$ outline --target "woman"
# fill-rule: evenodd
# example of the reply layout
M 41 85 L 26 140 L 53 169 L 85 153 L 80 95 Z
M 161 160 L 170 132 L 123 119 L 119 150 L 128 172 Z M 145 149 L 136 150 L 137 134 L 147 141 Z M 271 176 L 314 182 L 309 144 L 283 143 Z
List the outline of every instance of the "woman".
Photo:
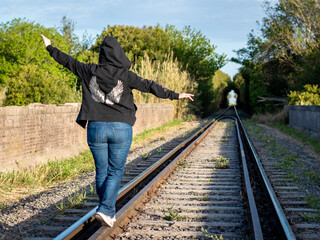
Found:
M 130 70 L 131 63 L 126 56 L 119 43 L 114 38 L 107 36 L 103 41 L 100 47 L 99 60 L 99 64 L 85 64 L 80 62 L 51 45 L 51 41 L 43 35 L 41 35 L 47 50 L 54 59 L 60 64 L 67 68 L 75 74 L 81 79 L 82 89 L 82 101 L 81 108 L 76 121 L 80 125 L 84 128 L 87 126 L 87 141 L 93 156 L 96 168 L 96 187 L 100 202 L 95 217 L 105 225 L 112 227 L 115 221 L 115 206 L 121 178 L 123 173 L 126 160 L 132 141 L 132 127 L 136 119 L 135 114 L 137 109 L 134 103 L 133 98 L 132 89 L 136 89 L 144 92 L 149 92 L 160 98 L 179 99 L 187 98 L 193 101 L 193 94 L 183 93 L 179 94 L 167 89 L 156 82 L 142 78 Z

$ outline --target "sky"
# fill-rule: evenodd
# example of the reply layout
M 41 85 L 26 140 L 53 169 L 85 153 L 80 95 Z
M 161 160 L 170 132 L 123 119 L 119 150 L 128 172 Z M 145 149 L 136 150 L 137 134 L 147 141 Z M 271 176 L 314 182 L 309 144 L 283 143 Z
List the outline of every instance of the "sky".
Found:
M 94 38 L 105 28 L 109 25 L 127 25 L 140 27 L 145 26 L 154 26 L 158 24 L 163 27 L 167 24 L 174 25 L 177 29 L 182 30 L 185 26 L 189 26 L 197 31 L 199 31 L 210 40 L 210 43 L 216 46 L 216 52 L 220 54 L 226 54 L 228 59 L 236 55 L 233 51 L 246 47 L 247 37 L 252 29 L 256 32 L 259 32 L 257 21 L 261 22 L 262 18 L 265 16 L 262 4 L 263 0 L 92 0 L 88 1 L 78 0 L 62 0 L 52 1 L 35 0 L 31 1 L 19 0 L 0 0 L 0 22 L 5 23 L 15 18 L 25 18 L 30 21 L 49 27 L 59 27 L 62 17 L 65 16 L 75 22 L 75 33 L 81 38 L 85 31 Z M 221 70 L 226 73 L 232 78 L 238 71 L 239 65 L 229 61 Z

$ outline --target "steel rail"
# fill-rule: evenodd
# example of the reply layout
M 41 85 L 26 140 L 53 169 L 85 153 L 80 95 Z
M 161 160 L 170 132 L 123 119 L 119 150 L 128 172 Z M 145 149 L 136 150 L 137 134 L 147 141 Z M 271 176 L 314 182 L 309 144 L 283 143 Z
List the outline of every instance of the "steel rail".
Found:
M 249 171 L 248 172 L 247 162 L 245 154 L 244 147 L 242 142 L 241 135 L 239 127 L 239 119 L 235 118 L 237 135 L 239 146 L 239 151 L 241 158 L 245 188 L 249 205 L 251 220 L 253 231 L 254 239 L 263 239 L 263 235 L 259 218 L 259 216 L 258 212 L 254 198 L 253 192 L 250 180 Z
M 286 239 L 290 240 L 294 240 L 296 239 L 289 223 L 288 222 L 286 217 L 278 200 L 270 182 L 259 159 L 254 147 L 239 116 L 237 111 L 236 108 L 234 108 L 236 115 L 238 119 L 246 140 L 254 157 L 255 161 L 257 165 L 267 191 L 277 215 L 279 221 L 286 237 Z
M 136 177 L 126 184 L 120 189 L 118 193 L 117 200 L 121 198 L 136 186 L 143 180 L 151 174 L 155 169 L 166 161 L 171 157 L 178 151 L 180 150 L 192 141 L 195 137 L 199 135 L 212 125 L 217 120 L 213 119 L 212 121 L 207 124 L 190 137 L 181 143 L 164 156 L 141 173 Z M 95 207 L 65 230 L 56 237 L 55 236 L 54 240 L 66 240 L 71 239 L 80 231 L 84 228 L 84 226 L 90 223 L 95 219 L 94 217 L 97 207 Z M 229 107 L 221 113 L 217 118 L 220 118 L 224 113 L 230 109 Z

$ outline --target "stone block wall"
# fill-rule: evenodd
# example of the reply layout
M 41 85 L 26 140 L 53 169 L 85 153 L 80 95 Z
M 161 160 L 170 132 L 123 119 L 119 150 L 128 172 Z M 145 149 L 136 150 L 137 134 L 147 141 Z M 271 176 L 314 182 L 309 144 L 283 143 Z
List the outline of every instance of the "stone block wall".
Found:
M 80 108 L 80 104 L 49 105 L 37 104 L 31 104 L 27 106 L 18 106 L 0 107 L 0 172 L 13 169 L 24 168 L 44 161 L 74 156 L 87 148 L 86 139 L 86 131 L 75 122 L 78 112 Z M 173 118 L 173 106 L 169 104 L 138 104 L 137 120 L 133 130 L 135 135 L 147 129 L 159 126 Z
M 320 136 L 320 106 L 297 106 L 293 105 L 291 106 L 287 106 L 287 108 L 289 112 L 289 125 L 295 128 L 297 128 L 305 131 L 309 133 L 313 136 L 318 137 Z

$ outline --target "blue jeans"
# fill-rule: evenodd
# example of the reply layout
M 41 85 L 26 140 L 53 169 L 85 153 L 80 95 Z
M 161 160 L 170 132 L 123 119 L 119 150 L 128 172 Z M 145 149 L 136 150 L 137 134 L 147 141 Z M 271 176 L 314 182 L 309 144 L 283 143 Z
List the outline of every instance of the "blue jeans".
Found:
M 112 218 L 115 214 L 115 205 L 120 184 L 121 177 L 122 177 L 126 160 L 132 141 L 132 126 L 128 124 L 120 122 L 107 122 L 89 121 L 87 128 L 87 141 L 94 159 L 96 168 L 96 187 L 100 202 L 97 211 L 106 214 Z

